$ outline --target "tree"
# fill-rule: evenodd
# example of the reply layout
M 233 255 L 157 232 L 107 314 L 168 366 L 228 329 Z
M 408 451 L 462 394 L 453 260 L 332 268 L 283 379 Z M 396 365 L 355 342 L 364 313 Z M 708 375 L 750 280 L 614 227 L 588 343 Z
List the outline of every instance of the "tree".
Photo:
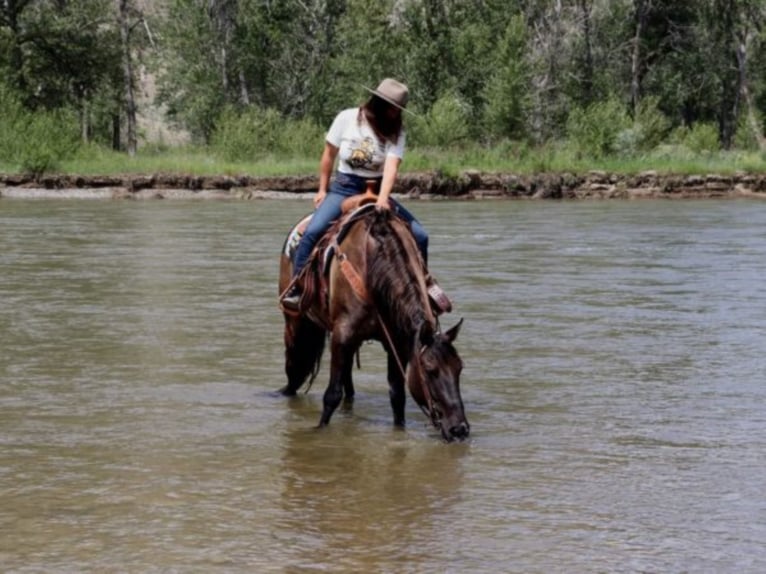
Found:
M 484 112 L 485 126 L 489 136 L 522 139 L 526 136 L 526 113 L 530 103 L 527 91 L 529 84 L 529 71 L 525 53 L 527 38 L 523 18 L 518 16 L 509 23 L 503 36 L 497 47 L 497 58 L 494 66 L 495 72 L 489 80 L 484 90 L 485 108 Z
M 137 132 L 136 107 L 134 89 L 134 77 L 131 48 L 131 32 L 132 28 L 130 23 L 131 7 L 128 0 L 118 0 L 118 21 L 121 41 L 122 61 L 124 88 L 125 107 L 127 123 L 127 151 L 130 156 L 134 156 L 137 148 Z
M 761 151 L 766 151 L 766 139 L 759 121 L 756 108 L 750 87 L 750 80 L 749 61 L 756 39 L 762 31 L 764 22 L 766 18 L 766 8 L 760 2 L 743 2 L 737 21 L 737 26 L 735 30 L 736 50 L 737 63 L 738 67 L 740 92 L 745 102 L 748 125 Z
M 23 71 L 24 58 L 22 46 L 25 40 L 22 28 L 22 15 L 25 10 L 33 0 L 3 0 L 0 4 L 0 28 L 7 28 L 10 33 L 10 55 L 8 63 L 10 70 L 11 83 L 13 87 L 23 92 L 26 87 Z

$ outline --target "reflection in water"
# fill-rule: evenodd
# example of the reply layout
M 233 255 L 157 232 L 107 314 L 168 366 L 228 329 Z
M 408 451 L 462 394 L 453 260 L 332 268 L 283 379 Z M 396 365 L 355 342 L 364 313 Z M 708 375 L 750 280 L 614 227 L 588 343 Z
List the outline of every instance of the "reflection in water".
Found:
M 762 493 L 766 461 L 766 360 L 763 343 L 766 338 L 766 211 L 754 202 L 419 202 L 415 211 L 432 234 L 432 270 L 456 304 L 448 326 L 465 317 L 457 347 L 466 365 L 460 382 L 473 435 L 467 444 L 445 445 L 409 399 L 406 430 L 393 428 L 385 376 L 385 359 L 379 345 L 363 346 L 354 408 L 337 412 L 328 428 L 316 429 L 328 373 L 325 365 L 310 393 L 287 400 L 274 392 L 284 384 L 281 317 L 276 306 L 277 257 L 287 228 L 311 207 L 304 201 L 214 202 L 100 202 L 0 201 L 0 565 L 9 572 L 126 571 L 297 572 L 301 571 L 600 572 L 763 572 L 766 568 L 766 507 Z
M 361 424 L 351 424 L 346 420 L 322 429 L 310 428 L 317 415 L 313 408 L 304 411 L 301 421 L 290 425 L 284 433 L 283 455 L 280 473 L 283 482 L 282 503 L 285 512 L 279 524 L 286 541 L 292 539 L 301 550 L 293 565 L 307 567 L 320 563 L 351 571 L 396 571 L 403 563 L 428 564 L 432 553 L 447 550 L 434 548 L 433 541 L 449 543 L 450 515 L 455 502 L 459 499 L 462 476 L 462 459 L 469 449 L 466 445 L 451 448 L 434 441 L 415 440 L 399 429 L 386 429 L 387 440 L 382 440 L 380 428 L 372 432 Z

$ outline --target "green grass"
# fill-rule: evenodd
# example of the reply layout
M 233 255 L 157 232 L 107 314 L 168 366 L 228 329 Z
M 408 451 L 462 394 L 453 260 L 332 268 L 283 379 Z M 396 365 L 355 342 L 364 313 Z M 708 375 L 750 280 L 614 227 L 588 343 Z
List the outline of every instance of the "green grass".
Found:
M 650 170 L 665 174 L 732 174 L 737 172 L 766 173 L 766 154 L 757 152 L 727 151 L 712 153 L 695 153 L 678 146 L 663 146 L 641 157 L 627 158 L 608 157 L 596 160 L 579 156 L 563 146 L 550 146 L 537 149 L 521 144 L 506 143 L 492 148 L 474 146 L 452 149 L 415 148 L 408 150 L 402 168 L 403 172 L 439 172 L 448 177 L 454 177 L 467 170 L 495 173 L 531 174 L 545 172 L 585 173 L 594 170 L 623 174 L 639 173 Z M 312 175 L 317 173 L 321 149 L 317 151 L 316 157 L 261 157 L 249 162 L 235 162 L 225 161 L 208 149 L 201 147 L 161 148 L 141 148 L 135 157 L 98 147 L 81 148 L 74 157 L 59 161 L 59 173 L 81 175 L 157 174 L 277 176 Z M 20 167 L 0 163 L 0 173 L 20 173 Z
M 666 146 L 640 157 L 627 158 L 609 157 L 598 159 L 582 157 L 564 148 L 520 149 L 517 153 L 511 148 L 452 150 L 410 150 L 403 166 L 404 171 L 416 171 L 439 170 L 446 174 L 456 174 L 468 170 L 486 172 L 528 174 L 547 172 L 587 173 L 594 170 L 622 174 L 634 174 L 652 170 L 659 173 L 684 175 L 714 173 L 723 175 L 741 172 L 766 173 L 766 154 L 756 152 L 730 151 L 697 154 L 683 148 Z
M 135 157 L 130 157 L 126 154 L 102 149 L 90 149 L 74 158 L 61 161 L 62 173 L 83 175 L 142 174 L 168 173 L 198 175 L 242 175 L 257 176 L 300 175 L 314 173 L 317 169 L 318 159 L 271 158 L 267 157 L 246 163 L 229 162 L 221 159 L 207 149 L 196 147 L 140 150 Z

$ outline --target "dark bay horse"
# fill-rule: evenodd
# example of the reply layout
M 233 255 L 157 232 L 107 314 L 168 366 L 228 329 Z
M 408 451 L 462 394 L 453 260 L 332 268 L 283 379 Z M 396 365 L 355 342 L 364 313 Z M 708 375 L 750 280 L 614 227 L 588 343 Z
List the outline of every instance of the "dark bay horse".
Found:
M 354 217 L 339 241 L 333 229 L 320 244 L 306 270 L 311 276 L 304 283 L 304 300 L 300 313 L 284 310 L 285 369 L 288 381 L 281 391 L 284 395 L 293 395 L 307 380 L 316 376 L 328 333 L 331 350 L 330 380 L 324 395 L 320 426 L 327 425 L 342 399 L 352 400 L 354 393 L 352 374 L 354 357 L 363 341 L 380 340 L 388 355 L 388 378 L 390 399 L 395 425 L 403 426 L 405 422 L 405 384 L 416 402 L 447 441 L 467 439 L 470 427 L 466 418 L 459 384 L 462 362 L 453 344 L 458 334 L 462 321 L 444 333 L 439 332 L 437 319 L 429 303 L 426 285 L 426 271 L 415 242 L 407 224 L 387 210 L 376 210 L 372 204 Z M 291 282 L 292 263 L 284 248 L 280 263 L 280 294 Z M 330 242 L 334 254 L 328 265 L 320 254 Z

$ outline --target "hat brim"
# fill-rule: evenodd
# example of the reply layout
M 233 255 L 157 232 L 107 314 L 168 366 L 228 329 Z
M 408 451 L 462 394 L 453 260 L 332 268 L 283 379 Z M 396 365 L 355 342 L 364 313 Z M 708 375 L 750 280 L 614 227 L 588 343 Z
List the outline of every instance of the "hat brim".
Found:
M 376 89 L 370 88 L 366 86 L 361 86 L 366 90 L 372 94 L 380 98 L 395 107 L 414 116 L 418 115 L 402 106 L 381 93 Z

